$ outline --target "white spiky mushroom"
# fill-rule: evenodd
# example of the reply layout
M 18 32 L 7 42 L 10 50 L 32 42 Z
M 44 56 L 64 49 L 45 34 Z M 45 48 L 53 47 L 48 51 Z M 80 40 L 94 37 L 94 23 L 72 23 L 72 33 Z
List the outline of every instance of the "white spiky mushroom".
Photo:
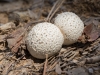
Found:
M 78 39 L 82 34 L 84 27 L 84 25 L 82 21 L 75 13 L 69 12 L 64 12 L 62 13 L 57 15 L 57 17 L 55 19 L 54 24 L 59 27 L 62 32 L 63 32 L 64 38 L 64 45 L 69 45 L 74 43 L 77 42 Z
M 48 54 L 48 56 L 50 56 L 58 52 L 58 50 L 59 52 L 61 48 L 64 41 L 64 39 L 63 35 L 59 29 L 58 27 L 53 24 L 47 22 L 43 22 L 43 23 L 36 24 L 30 31 L 28 34 L 26 43 L 27 45 L 28 50 L 32 56 L 33 56 L 40 59 L 45 59 L 46 58 L 46 54 Z

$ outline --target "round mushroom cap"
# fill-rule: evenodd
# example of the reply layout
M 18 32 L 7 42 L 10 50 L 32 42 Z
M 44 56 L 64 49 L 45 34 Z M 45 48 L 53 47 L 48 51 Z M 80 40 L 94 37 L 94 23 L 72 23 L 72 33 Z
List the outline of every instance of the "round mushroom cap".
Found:
M 65 13 L 58 14 L 56 18 L 55 19 L 54 24 L 59 27 L 62 32 L 63 32 L 64 38 L 64 45 L 69 45 L 74 43 L 77 42 L 78 39 L 82 34 L 84 28 L 84 24 L 80 18 L 74 13 L 70 12 L 63 12 Z
M 34 26 L 30 31 L 28 34 L 26 41 L 27 46 L 28 50 L 32 56 L 40 59 L 45 59 L 46 58 L 46 54 L 48 54 L 48 56 L 50 56 L 58 52 L 58 50 L 59 52 L 61 48 L 64 41 L 64 39 L 63 35 L 58 27 L 51 23 L 45 22 L 41 23 L 39 23 Z

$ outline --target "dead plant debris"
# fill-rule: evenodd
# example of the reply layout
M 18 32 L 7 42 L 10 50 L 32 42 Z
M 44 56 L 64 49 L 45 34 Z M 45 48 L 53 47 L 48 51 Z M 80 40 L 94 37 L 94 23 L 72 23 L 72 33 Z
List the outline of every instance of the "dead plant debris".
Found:
M 0 75 L 100 75 L 100 11 L 99 13 L 100 7 L 100 1 L 98 0 L 82 0 L 84 1 L 76 0 L 5 0 L 1 0 L 0 3 Z M 31 56 L 27 50 L 27 48 L 25 42 L 25 38 L 29 30 L 37 23 L 39 23 L 45 21 L 53 22 L 54 20 L 54 16 L 60 13 L 65 11 L 70 11 L 75 13 L 80 16 L 80 17 L 83 21 L 85 25 L 85 28 L 82 36 L 80 36 L 79 41 L 76 43 L 72 45 L 68 46 L 63 46 L 60 52 L 55 55 L 48 58 L 48 54 L 47 57 L 45 60 L 39 59 L 37 59 Z

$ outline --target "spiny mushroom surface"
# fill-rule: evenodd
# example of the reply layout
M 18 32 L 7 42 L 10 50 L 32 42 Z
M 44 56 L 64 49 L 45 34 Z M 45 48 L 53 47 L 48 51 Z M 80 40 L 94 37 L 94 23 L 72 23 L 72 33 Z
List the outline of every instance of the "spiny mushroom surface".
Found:
M 28 34 L 26 41 L 27 46 L 28 50 L 32 56 L 33 56 L 40 59 L 44 59 L 47 57 L 44 55 L 48 54 L 50 56 L 58 52 L 58 50 L 59 52 L 61 48 L 64 41 L 64 39 L 63 35 L 59 29 L 58 27 L 53 24 L 47 22 L 43 22 L 43 23 L 36 24 L 30 31 Z
M 55 19 L 54 24 L 59 27 L 62 32 L 63 32 L 64 38 L 64 45 L 69 45 L 74 43 L 77 42 L 78 39 L 82 34 L 84 28 L 84 24 L 80 18 L 74 13 L 70 12 L 64 12 L 62 13 L 57 15 L 57 17 Z

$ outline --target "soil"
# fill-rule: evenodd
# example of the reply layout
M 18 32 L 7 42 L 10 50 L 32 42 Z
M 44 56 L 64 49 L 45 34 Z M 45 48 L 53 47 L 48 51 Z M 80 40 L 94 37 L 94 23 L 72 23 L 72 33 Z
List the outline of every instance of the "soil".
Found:
M 0 75 L 100 75 L 100 1 L 98 0 L 81 0 L 83 1 L 77 0 L 1 0 L 0 3 Z M 82 35 L 79 39 L 77 43 L 67 46 L 62 46 L 62 49 L 56 54 L 48 58 L 44 59 L 38 59 L 31 56 L 27 49 L 26 43 L 25 40 L 26 37 L 31 28 L 36 24 L 45 21 L 53 22 L 56 15 L 62 12 L 67 12 L 67 11 L 76 13 L 82 20 L 84 23 L 85 27 Z M 55 9 L 51 9 L 54 7 L 55 7 Z M 58 6 L 57 4 L 58 1 Z M 47 16 L 50 15 L 49 17 Z

